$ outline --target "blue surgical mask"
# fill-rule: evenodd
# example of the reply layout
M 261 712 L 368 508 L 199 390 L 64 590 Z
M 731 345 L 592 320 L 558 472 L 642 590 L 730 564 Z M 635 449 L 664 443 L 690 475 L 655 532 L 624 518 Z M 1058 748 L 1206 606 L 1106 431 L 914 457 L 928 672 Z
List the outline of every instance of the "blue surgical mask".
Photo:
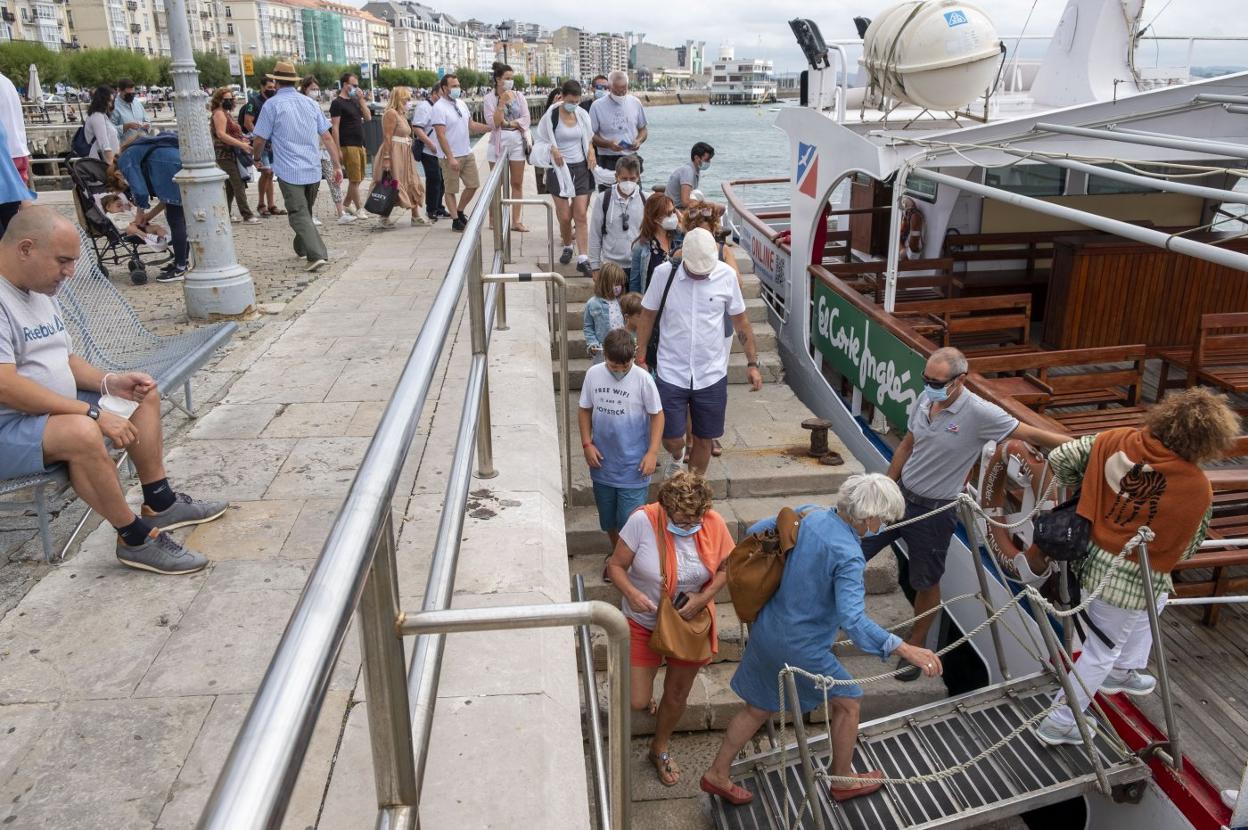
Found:
M 946 401 L 949 396 L 949 392 L 948 387 L 935 388 L 930 386 L 925 385 L 923 391 L 924 395 L 933 403 L 938 403 Z
M 630 369 L 622 371 L 609 370 L 613 378 L 617 381 L 621 381 L 626 378 L 631 370 L 631 366 Z
M 859 538 L 866 539 L 878 536 L 884 532 L 885 525 L 884 527 L 883 523 L 877 530 L 873 531 L 868 530 Z
M 563 102 L 562 106 L 565 111 L 570 113 L 574 113 L 578 107 L 578 103 L 570 102 Z
M 709 169 L 711 163 L 708 159 L 708 161 L 703 161 L 699 163 L 699 168 L 701 171 L 705 171 Z
M 607 89 L 602 87 L 596 87 L 594 95 L 595 99 L 601 99 L 607 95 Z
M 458 86 L 454 88 L 451 88 L 449 93 L 451 98 L 456 100 L 460 98 L 461 94 L 461 90 Z
M 669 520 L 667 523 L 667 530 L 675 536 L 682 537 L 691 537 L 700 531 L 702 526 L 700 522 L 688 529 L 679 527 Z

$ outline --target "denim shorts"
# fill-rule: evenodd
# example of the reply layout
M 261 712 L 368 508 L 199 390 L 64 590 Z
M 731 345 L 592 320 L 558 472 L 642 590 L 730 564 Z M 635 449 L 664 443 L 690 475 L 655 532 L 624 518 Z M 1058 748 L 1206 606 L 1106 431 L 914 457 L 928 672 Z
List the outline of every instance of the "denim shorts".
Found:
M 49 415 L 7 414 L 0 417 L 0 480 L 17 478 L 45 473 L 48 469 L 44 462 L 43 451 L 43 438 Z M 97 405 L 100 397 L 98 393 L 80 390 L 76 393 L 79 400 Z
M 728 380 L 726 376 L 716 383 L 702 389 L 693 390 L 667 383 L 656 376 L 656 382 L 662 403 L 665 420 L 663 434 L 664 439 L 683 438 L 686 431 L 686 412 L 691 420 L 693 436 L 703 439 L 714 439 L 722 437 L 724 433 L 728 390 Z
M 598 512 L 601 530 L 606 533 L 617 532 L 623 528 L 632 512 L 646 503 L 649 487 L 633 488 L 619 488 L 593 482 L 593 491 Z

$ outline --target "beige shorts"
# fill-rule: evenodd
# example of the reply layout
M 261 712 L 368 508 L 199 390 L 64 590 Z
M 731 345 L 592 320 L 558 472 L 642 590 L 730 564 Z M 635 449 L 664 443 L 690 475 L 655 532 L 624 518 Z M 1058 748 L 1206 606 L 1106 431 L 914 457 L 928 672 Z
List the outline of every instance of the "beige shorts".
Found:
M 365 148 L 356 146 L 343 146 L 341 150 L 342 159 L 346 172 L 348 183 L 357 184 L 362 181 L 365 175 L 366 161 L 366 155 Z
M 461 169 L 457 172 L 452 170 L 447 159 L 439 159 L 439 165 L 442 173 L 445 193 L 453 195 L 459 192 L 461 183 L 465 189 L 475 189 L 480 187 L 480 179 L 476 159 L 473 154 L 457 157 Z

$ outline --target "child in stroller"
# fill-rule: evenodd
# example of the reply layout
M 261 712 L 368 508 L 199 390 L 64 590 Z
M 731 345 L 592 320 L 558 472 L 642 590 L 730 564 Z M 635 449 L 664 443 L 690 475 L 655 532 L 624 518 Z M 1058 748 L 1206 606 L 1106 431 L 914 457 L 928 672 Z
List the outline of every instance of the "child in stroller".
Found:
M 112 193 L 98 194 L 95 198 L 101 210 L 119 232 L 125 234 L 130 241 L 146 245 L 157 252 L 164 252 L 169 245 L 170 237 L 168 230 L 154 223 L 149 223 L 144 227 L 140 227 L 136 221 L 135 208 L 123 192 Z
M 146 283 L 148 279 L 146 265 L 162 265 L 170 260 L 164 247 L 158 250 L 146 250 L 142 233 L 130 235 L 124 226 L 119 228 L 102 207 L 98 198 L 129 191 L 125 179 L 102 162 L 91 158 L 79 158 L 69 160 L 68 167 L 74 186 L 74 200 L 81 226 L 88 232 L 101 271 L 108 276 L 107 263 L 118 265 L 126 261 L 132 283 L 137 285 Z

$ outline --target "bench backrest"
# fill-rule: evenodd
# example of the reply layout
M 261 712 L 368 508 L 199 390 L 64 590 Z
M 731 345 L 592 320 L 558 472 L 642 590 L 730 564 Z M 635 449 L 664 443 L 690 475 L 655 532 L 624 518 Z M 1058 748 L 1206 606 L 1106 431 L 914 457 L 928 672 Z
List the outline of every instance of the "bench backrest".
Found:
M 1248 312 L 1207 313 L 1201 316 L 1198 335 L 1193 356 L 1194 368 L 1200 369 L 1205 358 L 1215 352 L 1238 351 L 1248 351 Z
M 895 315 L 915 314 L 930 315 L 941 319 L 944 330 L 943 345 L 952 345 L 952 339 L 958 334 L 979 334 L 1018 331 L 1018 343 L 1024 344 L 1029 343 L 1032 300 L 1031 294 L 1019 294 L 997 295 L 899 303 L 895 306 Z
M 981 374 L 996 373 L 1024 373 L 1032 375 L 1053 390 L 1054 395 L 1072 395 L 1115 387 L 1126 387 L 1128 404 L 1133 405 L 1140 399 L 1143 388 L 1147 347 L 1143 344 L 1056 351 L 1044 351 L 1019 354 L 968 358 L 970 369 Z M 1078 367 L 1087 371 L 1062 372 L 1054 374 L 1050 370 L 1057 367 L 1066 368 Z M 1113 365 L 1124 363 L 1133 363 L 1130 369 Z

